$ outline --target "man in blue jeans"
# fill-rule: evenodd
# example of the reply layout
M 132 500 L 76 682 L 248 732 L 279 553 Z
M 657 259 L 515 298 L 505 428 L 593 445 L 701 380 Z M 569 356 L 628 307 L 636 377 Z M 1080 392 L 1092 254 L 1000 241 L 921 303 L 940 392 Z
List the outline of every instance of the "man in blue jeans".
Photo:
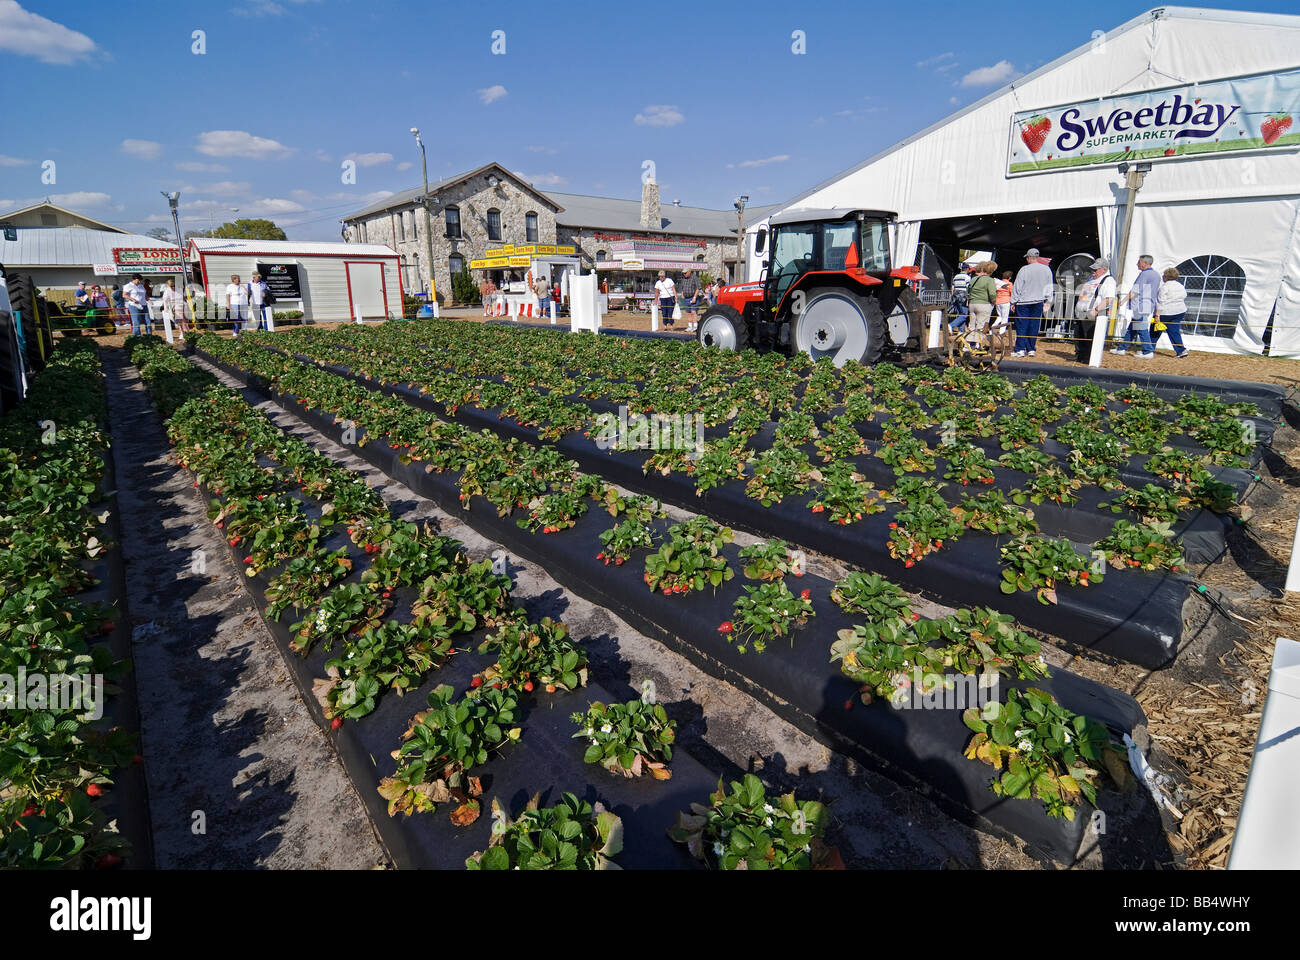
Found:
M 1054 280 L 1050 269 L 1039 261 L 1040 251 L 1036 248 L 1030 248 L 1025 255 L 1026 265 L 1019 270 L 1013 284 L 1011 300 L 1011 317 L 1015 325 L 1016 337 L 1012 357 L 1035 356 L 1035 347 L 1045 307 L 1051 301 L 1054 285 Z
M 148 308 L 148 287 L 144 284 L 142 275 L 138 274 L 132 276 L 131 281 L 123 289 L 124 299 L 130 319 L 132 336 L 139 336 L 142 319 L 144 321 L 148 334 L 153 335 L 152 323 Z
M 1125 355 L 1128 347 L 1136 339 L 1141 341 L 1142 347 L 1138 357 L 1146 360 L 1155 356 L 1153 342 L 1150 331 L 1152 316 L 1156 311 L 1161 278 L 1152 267 L 1153 259 L 1150 255 L 1142 255 L 1138 260 L 1139 273 L 1123 303 L 1131 305 L 1133 318 L 1120 346 L 1112 350 L 1112 354 Z

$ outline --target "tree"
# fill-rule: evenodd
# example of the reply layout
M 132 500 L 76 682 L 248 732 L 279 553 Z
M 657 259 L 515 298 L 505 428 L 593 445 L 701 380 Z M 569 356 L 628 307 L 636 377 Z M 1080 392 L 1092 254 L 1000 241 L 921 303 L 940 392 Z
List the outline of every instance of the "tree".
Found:
M 464 266 L 458 273 L 451 275 L 454 300 L 459 303 L 473 304 L 481 302 L 481 297 L 477 283 L 473 278 L 468 266 Z
M 148 231 L 147 236 L 162 241 L 168 241 L 175 242 L 174 234 L 168 228 L 162 227 L 156 227 Z
M 233 222 L 227 222 L 209 233 L 211 237 L 227 239 L 287 240 L 287 236 L 284 231 L 268 219 L 240 219 Z

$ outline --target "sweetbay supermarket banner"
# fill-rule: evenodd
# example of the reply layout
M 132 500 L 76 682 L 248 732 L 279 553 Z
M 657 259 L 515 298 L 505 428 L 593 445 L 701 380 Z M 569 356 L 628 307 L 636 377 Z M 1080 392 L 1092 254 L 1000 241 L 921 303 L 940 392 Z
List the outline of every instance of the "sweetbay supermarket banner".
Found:
M 1126 159 L 1156 160 L 1218 152 L 1256 152 L 1300 146 L 1300 70 L 1168 88 L 1017 113 L 1010 124 L 1007 176 L 1013 176 L 1113 163 Z

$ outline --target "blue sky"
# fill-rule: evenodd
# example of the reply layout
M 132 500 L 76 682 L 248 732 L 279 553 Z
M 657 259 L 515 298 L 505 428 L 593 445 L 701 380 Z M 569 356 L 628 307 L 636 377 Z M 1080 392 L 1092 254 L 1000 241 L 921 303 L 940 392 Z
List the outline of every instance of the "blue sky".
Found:
M 630 198 L 639 196 L 642 163 L 653 160 L 665 200 L 725 209 L 742 192 L 756 205 L 784 200 L 1026 73 L 1150 8 L 1145 3 L 1021 4 L 717 2 L 603 3 L 400 3 L 393 0 L 219 0 L 203 3 L 0 0 L 0 74 L 6 78 L 6 118 L 0 134 L 0 212 L 50 195 L 57 203 L 140 233 L 171 222 L 159 190 L 182 190 L 183 229 L 201 229 L 239 216 L 269 216 L 296 239 L 336 239 L 339 217 L 384 194 L 420 183 L 419 152 L 409 127 L 424 131 L 431 180 L 496 160 L 544 189 Z M 1293 13 L 1292 3 L 1218 1 L 1216 7 Z M 355 183 L 342 183 L 346 159 L 355 161 Z M 494 31 L 504 31 L 504 54 L 493 54 Z M 801 30 L 806 53 L 793 52 Z M 206 53 L 194 53 L 200 29 Z

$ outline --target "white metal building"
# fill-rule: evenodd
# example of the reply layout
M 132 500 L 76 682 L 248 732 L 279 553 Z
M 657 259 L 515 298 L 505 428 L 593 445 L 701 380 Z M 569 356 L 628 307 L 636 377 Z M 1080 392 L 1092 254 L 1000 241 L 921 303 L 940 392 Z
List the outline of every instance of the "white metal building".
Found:
M 1150 252 L 1158 270 L 1177 266 L 1190 295 L 1184 335 L 1192 349 L 1260 353 L 1270 337 L 1272 355 L 1300 357 L 1300 16 L 1168 7 L 1148 11 L 971 105 L 793 199 L 782 208 L 892 209 L 900 218 L 894 241 L 894 264 L 914 264 L 921 241 L 954 264 L 957 249 L 991 249 L 1002 267 L 1019 268 L 1026 248 L 1037 246 L 1056 268 L 1100 253 L 1126 288 L 1137 271 L 1133 263 L 1117 264 L 1127 193 L 1119 162 L 1151 164 L 1136 199 L 1126 260 Z M 753 245 L 765 223 L 749 227 L 750 277 L 762 265 Z
M 358 313 L 367 320 L 403 316 L 403 292 L 399 253 L 384 245 L 357 243 L 247 240 L 194 237 L 189 242 L 187 254 L 191 262 L 198 265 L 206 294 L 219 305 L 224 305 L 226 288 L 232 275 L 238 275 L 242 283 L 247 283 L 254 272 L 262 273 L 276 297 L 275 310 L 302 309 L 309 319 L 320 321 L 353 319 Z

